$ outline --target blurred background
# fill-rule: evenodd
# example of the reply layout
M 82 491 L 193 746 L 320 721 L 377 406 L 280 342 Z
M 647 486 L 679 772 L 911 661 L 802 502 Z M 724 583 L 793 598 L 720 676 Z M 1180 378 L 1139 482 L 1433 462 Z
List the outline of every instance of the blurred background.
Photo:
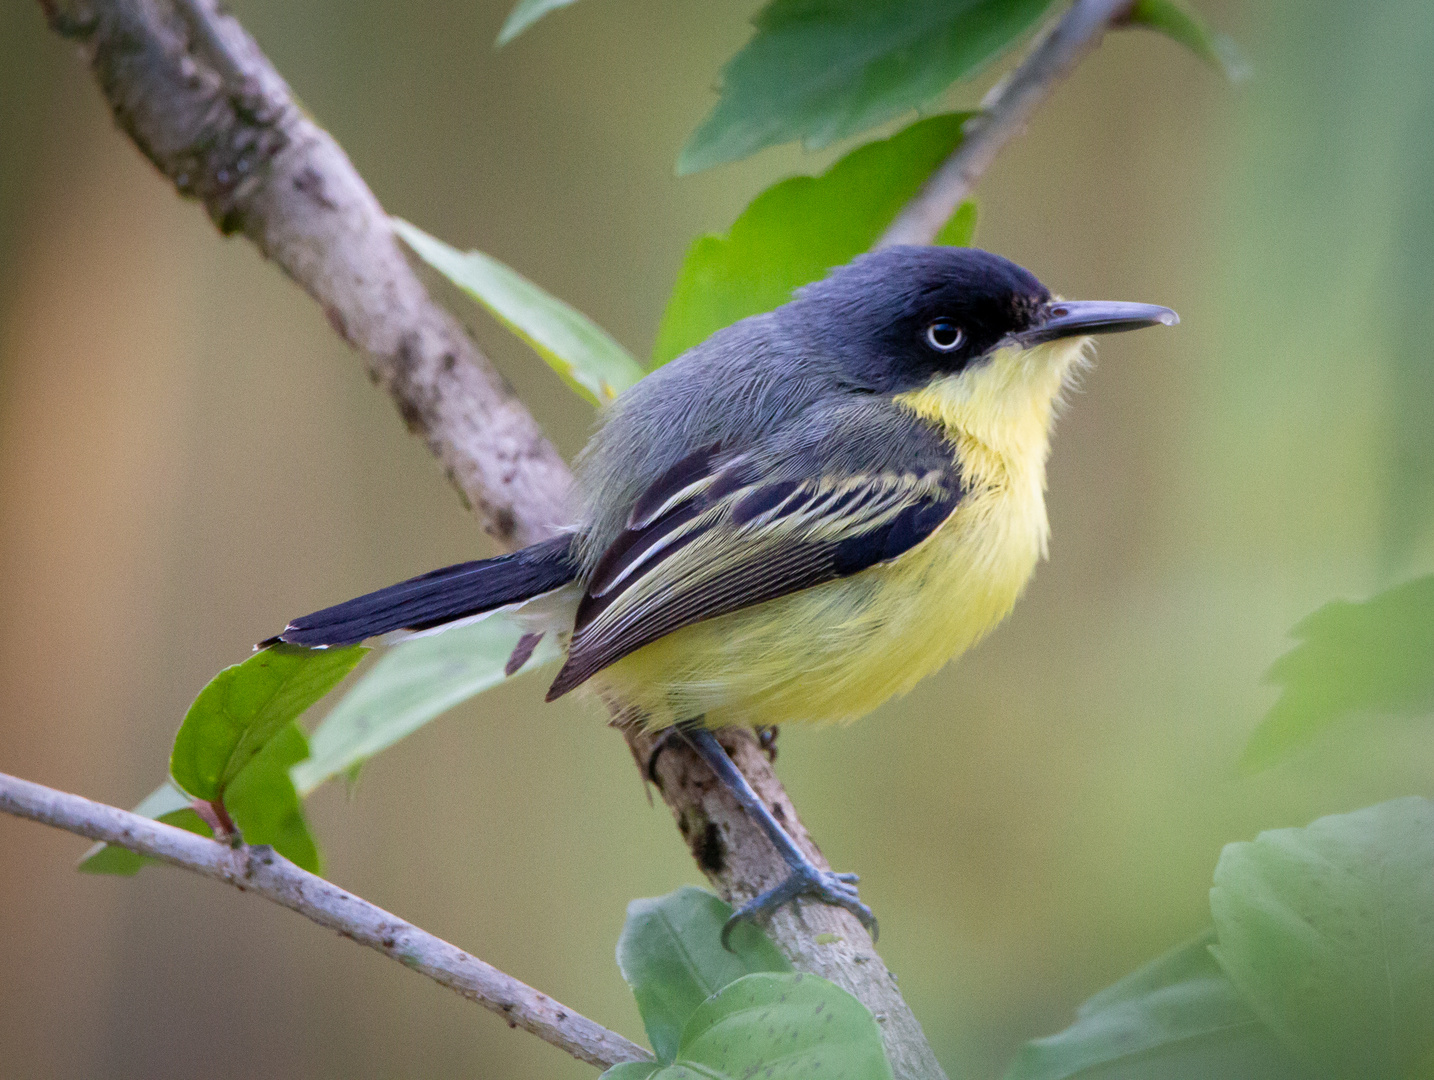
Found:
M 1209 878 L 1222 843 L 1434 786 L 1434 738 L 1414 724 L 1383 723 L 1373 740 L 1345 727 L 1268 773 L 1241 775 L 1236 759 L 1274 693 L 1260 681 L 1296 621 L 1331 597 L 1359 597 L 1434 566 L 1434 9 L 1424 0 L 1193 0 L 1243 47 L 1254 77 L 1234 88 L 1164 37 L 1121 32 L 1083 65 L 980 184 L 979 244 L 1016 259 L 1065 296 L 1162 302 L 1180 310 L 1180 329 L 1111 338 L 1060 426 L 1050 475 L 1053 552 L 1011 620 L 972 655 L 850 730 L 783 732 L 779 770 L 833 865 L 858 871 L 883 927 L 881 947 L 953 1079 L 998 1077 L 1021 1040 L 1061 1028 L 1087 995 L 1206 925 Z M 490 549 L 433 462 L 312 304 L 244 241 L 221 241 L 197 207 L 180 201 L 116 129 L 76 51 L 46 32 L 36 4 L 0 5 L 0 770 L 129 807 L 160 781 L 176 724 L 198 688 L 291 616 Z M 834 157 L 785 149 L 679 181 L 671 171 L 679 145 L 708 108 L 719 65 L 744 42 L 755 3 L 590 0 L 550 17 L 501 53 L 491 48 L 508 0 L 233 0 L 232 7 L 389 208 L 454 244 L 489 251 L 584 310 L 645 357 L 684 248 L 699 232 L 724 229 L 753 195 L 784 174 L 819 171 Z M 409 972 L 273 906 L 162 867 L 122 880 L 73 873 L 82 840 L 0 816 L 0 1077 L 591 1077 L 592 1070 Z M 370 764 L 352 796 L 332 785 L 308 803 L 331 878 L 635 1038 L 642 1027 L 612 958 L 627 901 L 699 880 L 662 804 L 649 805 L 621 739 L 571 699 L 542 707 L 543 680 L 529 677 L 456 710 Z M 592 415 L 534 356 L 459 298 L 444 292 L 567 454 L 583 443 Z M 978 101 L 984 82 L 953 90 L 952 106 Z

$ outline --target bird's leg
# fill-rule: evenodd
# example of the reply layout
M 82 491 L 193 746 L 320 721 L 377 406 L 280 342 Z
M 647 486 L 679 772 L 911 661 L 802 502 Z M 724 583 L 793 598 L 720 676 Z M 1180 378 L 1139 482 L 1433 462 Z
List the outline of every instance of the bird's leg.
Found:
M 791 872 L 783 881 L 744 904 L 730 917 L 722 931 L 722 943 L 726 948 L 731 930 L 742 920 L 755 920 L 802 896 L 813 896 L 828 904 L 842 907 L 854 914 L 876 939 L 878 929 L 876 920 L 870 908 L 860 901 L 856 887 L 858 875 L 818 869 L 798 847 L 757 794 L 710 730 L 696 725 L 680 725 L 675 729 L 697 752 L 774 845 Z

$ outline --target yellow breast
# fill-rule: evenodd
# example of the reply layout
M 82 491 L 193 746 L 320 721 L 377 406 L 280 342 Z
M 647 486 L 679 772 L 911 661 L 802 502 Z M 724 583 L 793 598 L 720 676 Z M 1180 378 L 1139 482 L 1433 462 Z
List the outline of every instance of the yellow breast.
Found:
M 708 725 L 848 722 L 902 693 L 982 638 L 1010 611 L 1046 550 L 1048 526 L 1044 503 L 1044 478 L 1053 408 L 1069 370 L 1080 360 L 1082 342 L 1060 342 L 1063 352 L 1049 356 L 1044 348 L 991 359 L 977 377 L 953 376 L 896 400 L 946 430 L 969 493 L 936 533 L 900 557 L 857 574 L 682 629 L 641 648 L 595 676 L 588 685 L 605 699 L 637 710 L 653 728 L 702 717 Z

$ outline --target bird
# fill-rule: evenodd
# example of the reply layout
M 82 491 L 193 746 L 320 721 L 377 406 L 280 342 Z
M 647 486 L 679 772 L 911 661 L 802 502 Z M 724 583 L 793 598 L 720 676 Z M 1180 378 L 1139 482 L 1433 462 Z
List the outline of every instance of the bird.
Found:
M 789 870 L 783 881 L 736 909 L 723 932 L 804 896 L 848 909 L 876 936 L 877 920 L 857 892 L 857 875 L 820 869 L 808 859 L 749 785 L 712 732 L 725 726 L 848 723 L 901 694 L 979 641 L 1009 613 L 1047 550 L 1046 467 L 1053 424 L 1066 393 L 1093 357 L 1093 336 L 1179 322 L 1174 310 L 1153 304 L 1061 300 L 1024 267 L 975 248 L 899 245 L 865 254 L 798 289 L 784 306 L 733 323 L 640 380 L 610 402 L 577 462 L 574 513 L 551 537 L 516 552 L 447 567 L 293 620 L 260 646 L 338 647 L 397 631 L 433 632 L 505 610 L 533 635 L 553 632 L 565 650 L 547 701 L 582 687 L 621 717 L 690 744 L 772 842 Z

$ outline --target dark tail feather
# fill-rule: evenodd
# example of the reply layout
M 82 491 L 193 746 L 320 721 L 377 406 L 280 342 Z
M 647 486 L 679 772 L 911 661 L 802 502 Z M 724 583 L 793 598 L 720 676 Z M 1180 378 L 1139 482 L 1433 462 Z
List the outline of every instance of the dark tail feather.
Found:
M 398 629 L 418 630 L 430 628 L 528 599 L 568 583 L 577 572 L 569 557 L 572 535 L 564 535 L 497 558 L 464 563 L 441 569 L 291 621 L 282 633 L 260 643 L 259 649 L 283 642 L 309 647 L 350 645 Z

